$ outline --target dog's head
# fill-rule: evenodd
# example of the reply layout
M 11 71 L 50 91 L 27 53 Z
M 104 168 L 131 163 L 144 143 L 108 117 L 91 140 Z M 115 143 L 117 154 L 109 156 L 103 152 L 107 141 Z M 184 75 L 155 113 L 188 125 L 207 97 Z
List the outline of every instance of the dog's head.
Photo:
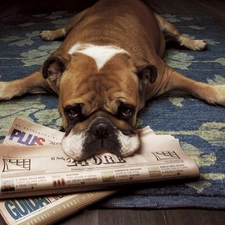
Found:
M 66 154 L 76 160 L 81 160 L 85 159 L 101 150 L 105 150 L 122 157 L 126 157 L 138 149 L 140 144 L 138 135 L 134 129 L 136 122 L 137 113 L 144 104 L 147 86 L 155 82 L 157 75 L 156 68 L 145 61 L 140 59 L 133 59 L 126 51 L 115 54 L 100 66 L 95 59 L 81 52 L 77 52 L 72 54 L 66 54 L 61 52 L 55 53 L 45 62 L 42 69 L 44 78 L 46 78 L 52 89 L 59 95 L 58 108 L 63 120 L 63 124 L 66 134 L 62 141 L 62 147 Z

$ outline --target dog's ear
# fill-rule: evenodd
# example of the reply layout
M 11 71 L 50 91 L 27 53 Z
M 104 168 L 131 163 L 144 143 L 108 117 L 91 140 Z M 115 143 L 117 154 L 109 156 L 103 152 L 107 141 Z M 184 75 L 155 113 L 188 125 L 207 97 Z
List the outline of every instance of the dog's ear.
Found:
M 59 53 L 57 54 L 55 53 L 49 57 L 45 62 L 43 65 L 42 70 L 43 77 L 46 79 L 48 78 L 50 81 L 56 84 L 57 87 L 58 85 L 58 84 L 64 71 L 66 70 L 68 64 L 71 59 L 71 56 L 68 54 L 63 53 Z
M 140 59 L 136 59 L 136 63 L 137 73 L 140 83 L 145 85 L 149 82 L 152 84 L 156 81 L 157 77 L 157 68 L 153 65 L 151 64 L 147 61 L 143 59 L 139 58 Z
M 151 85 L 156 81 L 157 77 L 157 68 L 153 65 L 151 64 L 147 61 L 141 58 L 135 58 L 134 63 L 136 69 L 136 73 L 138 77 L 139 81 L 139 87 L 140 103 L 140 107 L 139 109 L 143 108 L 148 97 L 146 96 L 150 95 L 147 93 L 151 92 Z

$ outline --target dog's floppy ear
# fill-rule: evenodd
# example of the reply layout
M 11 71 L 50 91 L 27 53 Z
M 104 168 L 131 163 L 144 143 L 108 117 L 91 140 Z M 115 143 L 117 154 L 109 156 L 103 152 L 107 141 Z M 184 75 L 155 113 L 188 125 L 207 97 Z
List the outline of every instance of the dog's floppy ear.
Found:
M 151 64 L 147 61 L 141 58 L 135 58 L 134 63 L 134 64 L 136 68 L 136 73 L 138 77 L 139 81 L 139 86 L 140 104 L 140 109 L 144 107 L 145 103 L 145 101 L 149 98 L 146 96 L 150 95 L 147 93 L 151 92 L 151 85 L 156 81 L 157 77 L 157 68 L 153 65 Z
M 65 71 L 68 64 L 71 58 L 72 57 L 68 54 L 63 53 L 59 52 L 61 53 L 54 53 L 47 59 L 43 65 L 42 70 L 43 77 L 46 79 L 48 78 L 51 82 L 54 82 L 58 87 L 58 82 L 59 82 L 64 71 Z
M 139 80 L 141 83 L 146 85 L 149 81 L 152 84 L 156 81 L 157 77 L 157 68 L 153 65 L 151 64 L 147 61 L 141 58 L 139 58 L 135 60 L 136 62 L 137 73 Z

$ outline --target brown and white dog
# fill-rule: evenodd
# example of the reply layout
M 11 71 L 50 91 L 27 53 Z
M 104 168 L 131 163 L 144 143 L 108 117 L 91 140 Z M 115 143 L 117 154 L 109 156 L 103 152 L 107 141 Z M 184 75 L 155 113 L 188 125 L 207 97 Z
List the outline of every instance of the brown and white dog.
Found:
M 171 68 L 161 59 L 164 54 L 166 40 L 175 40 L 181 45 L 194 50 L 203 50 L 207 45 L 201 40 L 191 40 L 182 36 L 174 26 L 155 13 L 141 0 L 101 0 L 93 6 L 76 15 L 62 29 L 41 32 L 41 39 L 46 40 L 52 40 L 62 37 L 66 37 L 62 44 L 44 63 L 41 69 L 24 78 L 9 82 L 0 82 L 0 100 L 6 100 L 28 93 L 40 93 L 53 91 L 59 96 L 58 105 L 59 112 L 62 116 L 63 124 L 66 134 L 62 141 L 63 150 L 71 157 L 77 160 L 82 160 L 96 153 L 101 149 L 105 149 L 119 156 L 125 157 L 136 151 L 139 147 L 139 138 L 134 128 L 136 123 L 136 116 L 147 100 L 168 93 L 187 94 L 205 101 L 211 104 L 217 104 L 225 106 L 225 85 L 213 86 L 195 81 L 184 76 Z

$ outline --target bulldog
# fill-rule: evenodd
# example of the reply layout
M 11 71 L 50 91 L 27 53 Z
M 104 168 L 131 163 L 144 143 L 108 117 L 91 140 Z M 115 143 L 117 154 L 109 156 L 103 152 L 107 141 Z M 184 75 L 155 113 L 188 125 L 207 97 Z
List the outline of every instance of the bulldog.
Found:
M 53 40 L 66 37 L 60 47 L 45 61 L 40 69 L 26 77 L 9 82 L 0 82 L 0 100 L 6 100 L 28 93 L 38 93 L 55 92 L 58 96 L 58 108 L 62 118 L 65 135 L 62 141 L 62 148 L 68 156 L 78 161 L 86 159 L 102 150 L 106 150 L 121 157 L 125 157 L 132 154 L 139 148 L 140 142 L 135 127 L 137 115 L 148 100 L 164 94 L 179 94 L 190 95 L 205 101 L 210 104 L 217 104 L 225 106 L 225 85 L 213 86 L 190 79 L 171 68 L 162 60 L 164 53 L 166 41 L 172 40 L 187 48 L 194 50 L 202 50 L 206 48 L 206 43 L 201 40 L 192 40 L 181 35 L 175 27 L 159 15 L 153 12 L 143 0 L 101 0 L 93 6 L 76 15 L 61 29 L 50 31 L 42 31 L 40 35 L 43 40 Z

